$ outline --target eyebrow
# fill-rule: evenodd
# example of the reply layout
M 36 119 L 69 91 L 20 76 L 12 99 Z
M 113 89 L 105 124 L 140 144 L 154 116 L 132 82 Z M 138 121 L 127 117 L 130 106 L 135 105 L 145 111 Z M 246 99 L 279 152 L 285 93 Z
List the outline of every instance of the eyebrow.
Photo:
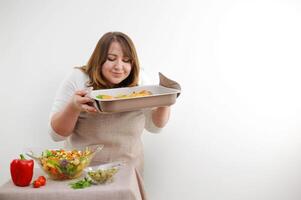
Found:
M 117 58 L 117 55 L 116 54 L 108 53 L 108 55 L 116 56 Z
M 108 56 L 111 56 L 109 55 L 113 56 L 118 57 L 118 55 L 112 53 L 108 53 Z M 128 56 L 123 56 L 123 58 L 131 58 Z

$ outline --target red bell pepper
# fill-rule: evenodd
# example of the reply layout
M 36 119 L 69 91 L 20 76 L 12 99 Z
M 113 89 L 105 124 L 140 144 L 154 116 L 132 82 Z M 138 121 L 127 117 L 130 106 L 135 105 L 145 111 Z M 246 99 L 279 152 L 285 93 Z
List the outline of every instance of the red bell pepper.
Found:
M 11 162 L 10 167 L 11 177 L 13 181 L 13 183 L 17 186 L 26 186 L 30 185 L 32 178 L 33 174 L 34 162 L 33 160 L 26 160 L 22 154 L 20 155 L 21 159 L 15 159 Z

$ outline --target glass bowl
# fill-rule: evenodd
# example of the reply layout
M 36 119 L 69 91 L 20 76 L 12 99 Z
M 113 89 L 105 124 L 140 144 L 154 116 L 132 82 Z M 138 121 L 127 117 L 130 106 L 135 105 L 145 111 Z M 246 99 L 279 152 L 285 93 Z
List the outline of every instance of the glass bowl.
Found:
M 92 145 L 84 148 L 78 149 L 67 150 L 63 149 L 45 149 L 39 156 L 32 151 L 27 152 L 26 154 L 37 162 L 41 168 L 51 179 L 58 180 L 74 179 L 82 175 L 83 170 L 88 166 L 95 155 L 98 152 L 103 148 L 103 145 Z
M 108 183 L 113 181 L 113 177 L 119 170 L 121 166 L 125 164 L 125 162 L 121 161 L 115 161 L 117 162 L 108 163 L 96 166 L 93 166 L 85 168 L 84 170 L 87 178 L 92 181 L 93 184 L 101 184 Z

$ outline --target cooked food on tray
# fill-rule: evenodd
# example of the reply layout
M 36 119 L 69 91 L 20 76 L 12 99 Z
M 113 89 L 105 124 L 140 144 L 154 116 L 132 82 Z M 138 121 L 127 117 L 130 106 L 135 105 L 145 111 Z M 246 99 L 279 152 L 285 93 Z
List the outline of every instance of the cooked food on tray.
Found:
M 147 108 L 151 108 L 165 106 L 169 106 L 175 103 L 177 96 L 181 91 L 176 89 L 168 88 L 158 85 L 147 85 L 143 86 L 139 86 L 119 88 L 106 89 L 96 90 L 92 90 L 90 94 L 89 94 L 92 99 L 94 99 L 93 103 L 99 112 L 104 113 L 109 113 L 124 112 L 138 110 Z
M 132 93 L 128 94 L 121 94 L 114 96 L 102 94 L 97 95 L 96 97 L 99 99 L 119 99 L 128 98 L 141 97 L 153 95 L 151 94 L 153 93 L 147 90 L 142 90 L 137 92 L 133 91 Z

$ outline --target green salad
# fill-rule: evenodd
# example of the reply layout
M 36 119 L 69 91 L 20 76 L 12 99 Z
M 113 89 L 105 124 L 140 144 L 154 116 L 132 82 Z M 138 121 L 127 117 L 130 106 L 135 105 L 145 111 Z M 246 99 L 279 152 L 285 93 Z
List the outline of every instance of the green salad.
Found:
M 47 150 L 43 152 L 41 157 L 40 158 L 40 163 L 43 169 L 50 177 L 50 178 L 55 179 L 61 180 L 75 178 L 81 175 L 82 172 L 85 167 L 89 164 L 90 160 L 91 151 L 87 149 L 85 151 L 81 151 L 75 150 L 68 151 L 61 149 L 59 150 Z

